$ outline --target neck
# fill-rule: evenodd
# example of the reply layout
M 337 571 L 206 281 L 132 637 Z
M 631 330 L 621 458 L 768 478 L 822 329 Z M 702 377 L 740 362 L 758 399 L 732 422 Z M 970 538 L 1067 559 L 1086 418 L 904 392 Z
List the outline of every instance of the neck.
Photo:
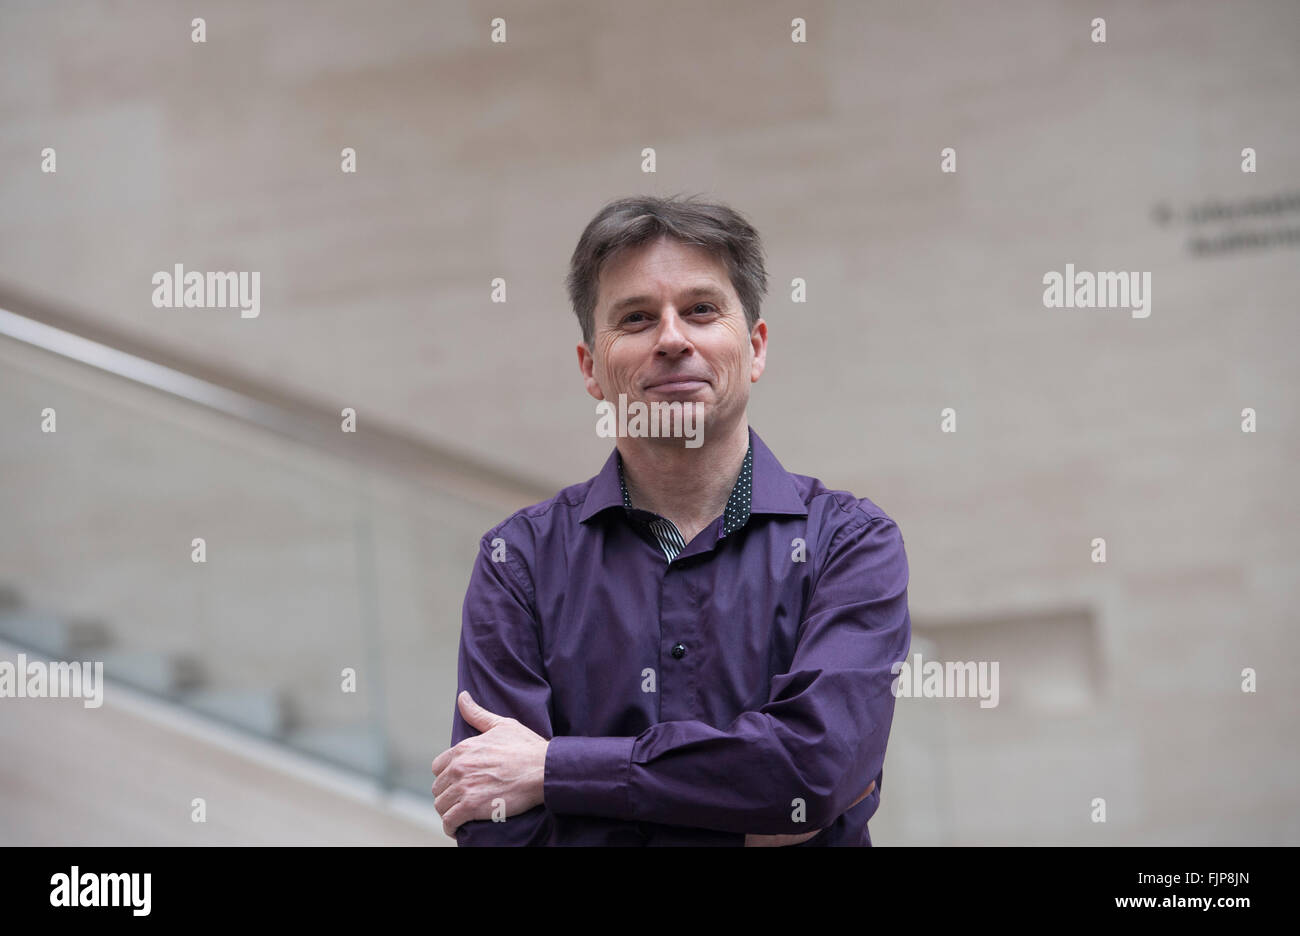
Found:
M 744 461 L 749 444 L 749 427 L 743 415 L 728 431 L 710 433 L 706 442 L 697 448 L 687 448 L 676 438 L 620 437 L 616 443 L 623 462 L 624 480 L 634 507 L 654 512 L 674 522 L 686 542 L 722 513 Z

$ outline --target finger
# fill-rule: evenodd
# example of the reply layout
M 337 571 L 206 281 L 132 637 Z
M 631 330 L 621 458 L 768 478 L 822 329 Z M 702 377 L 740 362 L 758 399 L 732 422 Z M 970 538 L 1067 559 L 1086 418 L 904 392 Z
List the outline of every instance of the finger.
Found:
M 746 834 L 745 847 L 785 847 L 800 844 L 816 836 L 823 830 L 819 829 L 810 832 L 797 834 Z
M 443 827 L 446 834 L 454 838 L 456 829 L 465 822 L 473 818 L 463 803 L 458 803 L 443 814 Z
M 448 787 L 452 785 L 453 781 L 449 763 L 443 771 L 437 774 L 432 789 L 435 798 L 444 792 Z
M 441 774 L 446 768 L 453 757 L 454 747 L 446 749 L 442 752 L 432 761 L 431 768 L 432 772 L 436 774 Z
M 491 728 L 496 719 L 495 715 L 474 702 L 468 691 L 463 691 L 458 697 L 458 703 L 462 716 L 468 724 L 481 731 L 485 731 Z
M 436 783 L 434 796 L 435 808 L 443 817 L 454 806 L 463 799 L 464 791 L 463 784 L 452 782 L 449 778 L 441 790 L 437 789 Z
M 875 788 L 875 781 L 873 780 L 866 789 L 854 802 L 850 807 L 851 808 L 859 803 L 870 795 Z

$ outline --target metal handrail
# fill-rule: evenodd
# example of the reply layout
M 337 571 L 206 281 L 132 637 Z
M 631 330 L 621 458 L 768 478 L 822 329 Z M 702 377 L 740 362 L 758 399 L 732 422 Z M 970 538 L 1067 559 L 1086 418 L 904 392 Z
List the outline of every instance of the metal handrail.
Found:
M 59 310 L 5 286 L 0 286 L 0 334 L 16 341 L 191 402 L 331 454 L 410 479 L 432 489 L 506 512 L 552 497 L 555 490 L 469 456 L 417 439 L 359 413 L 356 433 L 342 433 L 340 411 L 228 370 L 221 371 L 196 359 L 148 345 L 140 339 Z

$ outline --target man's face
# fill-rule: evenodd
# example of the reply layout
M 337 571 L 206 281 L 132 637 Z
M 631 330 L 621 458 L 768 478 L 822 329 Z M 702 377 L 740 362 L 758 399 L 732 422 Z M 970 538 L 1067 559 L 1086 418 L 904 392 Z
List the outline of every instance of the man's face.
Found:
M 666 237 L 620 255 L 601 270 L 594 318 L 593 348 L 578 344 L 579 361 L 588 392 L 595 398 L 617 404 L 621 392 L 629 401 L 695 403 L 697 424 L 703 426 L 706 444 L 712 427 L 728 425 L 747 407 L 750 383 L 758 380 L 765 366 L 766 324 L 761 319 L 752 333 L 723 263 L 701 248 Z

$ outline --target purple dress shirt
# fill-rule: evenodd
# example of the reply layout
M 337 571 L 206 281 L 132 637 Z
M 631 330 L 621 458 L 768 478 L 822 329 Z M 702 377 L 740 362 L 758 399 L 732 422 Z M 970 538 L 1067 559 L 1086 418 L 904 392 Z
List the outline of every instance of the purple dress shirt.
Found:
M 787 472 L 751 427 L 745 493 L 751 496 L 737 528 L 736 489 L 725 512 L 668 560 L 656 515 L 626 507 L 617 448 L 597 476 L 516 513 L 483 535 L 464 603 L 457 684 L 490 712 L 515 718 L 550 742 L 545 763 L 544 804 L 501 822 L 474 819 L 456 831 L 458 845 L 744 845 L 745 834 L 797 834 L 823 830 L 803 845 L 871 845 L 866 823 L 879 806 L 883 763 L 894 707 L 891 665 L 909 654 L 911 630 L 907 601 L 908 567 L 901 533 L 894 521 L 869 500 L 826 488 L 818 479 Z M 479 733 L 464 721 L 453 701 L 452 745 Z M 873 779 L 875 791 L 850 809 Z

